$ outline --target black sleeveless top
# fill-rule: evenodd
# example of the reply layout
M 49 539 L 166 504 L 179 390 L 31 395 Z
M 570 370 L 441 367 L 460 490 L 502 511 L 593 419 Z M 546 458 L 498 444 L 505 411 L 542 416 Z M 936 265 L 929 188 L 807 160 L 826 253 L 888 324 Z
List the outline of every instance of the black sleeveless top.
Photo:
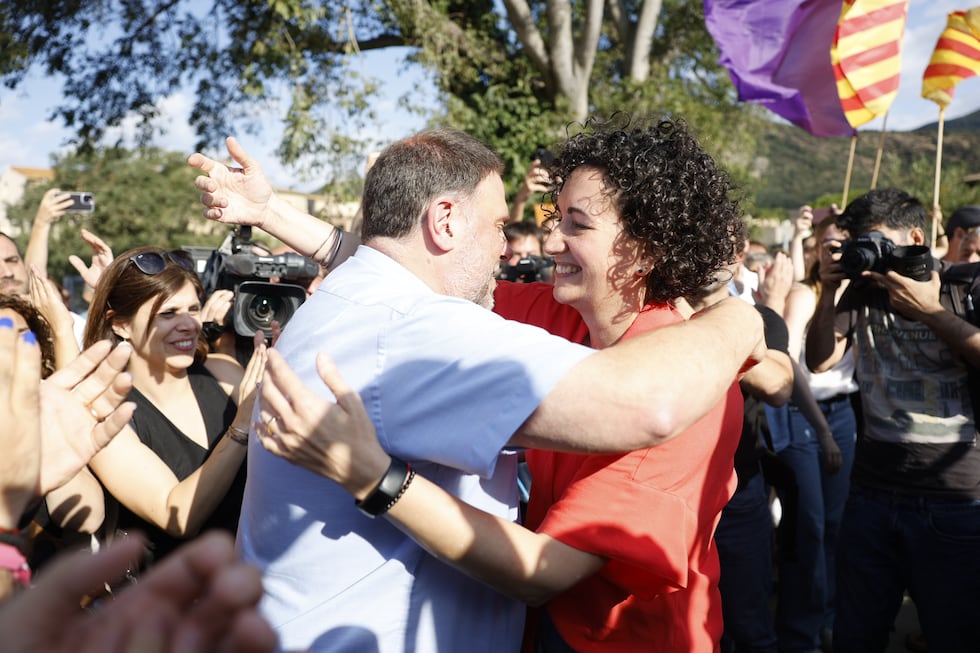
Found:
M 154 452 L 174 473 L 179 480 L 185 479 L 202 465 L 219 442 L 236 414 L 236 406 L 203 364 L 194 363 L 188 370 L 188 377 L 206 426 L 209 446 L 206 450 L 185 435 L 150 401 L 134 387 L 127 399 L 136 403 L 137 409 L 130 424 L 142 442 Z M 116 500 L 118 511 L 116 531 L 140 530 L 148 537 L 151 561 L 159 560 L 181 544 L 181 540 L 170 535 L 140 517 Z M 235 535 L 244 492 L 246 466 L 243 462 L 228 492 L 216 509 L 203 524 L 201 532 L 214 528 L 223 529 Z

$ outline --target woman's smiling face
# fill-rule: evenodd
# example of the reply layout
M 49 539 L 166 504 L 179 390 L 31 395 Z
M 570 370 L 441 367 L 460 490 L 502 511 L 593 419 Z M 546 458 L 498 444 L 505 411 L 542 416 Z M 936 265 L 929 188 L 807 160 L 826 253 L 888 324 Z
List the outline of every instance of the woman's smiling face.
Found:
M 555 258 L 554 281 L 554 298 L 561 303 L 570 305 L 585 313 L 594 313 L 596 308 L 611 301 L 634 303 L 636 293 L 645 287 L 644 276 L 636 274 L 640 261 L 639 243 L 625 235 L 615 200 L 615 191 L 609 187 L 602 171 L 596 168 L 583 166 L 574 170 L 562 187 L 557 199 L 557 215 L 546 238 L 544 249 L 545 254 Z
M 171 369 L 185 369 L 193 363 L 199 334 L 201 330 L 200 312 L 201 304 L 194 286 L 188 282 L 176 293 L 167 299 L 154 311 L 155 298 L 143 303 L 130 323 L 116 323 L 113 331 L 130 342 L 136 355 L 142 357 L 153 366 L 162 365 Z

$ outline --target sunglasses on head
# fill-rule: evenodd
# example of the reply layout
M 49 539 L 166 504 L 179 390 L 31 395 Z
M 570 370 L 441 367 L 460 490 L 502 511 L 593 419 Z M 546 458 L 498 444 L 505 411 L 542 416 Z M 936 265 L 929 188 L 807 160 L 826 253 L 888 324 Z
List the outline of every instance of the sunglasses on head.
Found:
M 160 273 L 166 268 L 168 261 L 173 263 L 188 271 L 196 272 L 192 259 L 183 252 L 179 250 L 175 250 L 170 252 L 144 252 L 131 256 L 129 260 L 135 265 L 140 272 L 147 275 L 155 275 Z

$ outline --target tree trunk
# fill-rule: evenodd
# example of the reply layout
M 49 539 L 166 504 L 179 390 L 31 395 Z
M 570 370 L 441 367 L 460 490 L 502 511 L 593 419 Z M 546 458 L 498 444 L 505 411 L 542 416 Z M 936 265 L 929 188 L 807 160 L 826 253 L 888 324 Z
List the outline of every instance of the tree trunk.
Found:
M 594 64 L 603 17 L 604 0 L 586 0 L 585 22 L 579 31 L 580 35 L 576 40 L 573 34 L 572 8 L 570 0 L 548 0 L 546 4 L 549 27 L 550 42 L 546 44 L 538 29 L 526 0 L 502 0 L 520 42 L 545 82 L 550 96 L 555 100 L 565 98 L 569 103 L 573 118 L 580 121 L 585 119 L 589 112 L 589 83 Z

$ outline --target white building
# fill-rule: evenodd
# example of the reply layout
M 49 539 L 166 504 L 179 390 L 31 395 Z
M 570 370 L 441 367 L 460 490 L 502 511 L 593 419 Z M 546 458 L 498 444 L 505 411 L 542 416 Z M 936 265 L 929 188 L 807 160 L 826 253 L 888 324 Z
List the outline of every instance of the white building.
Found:
M 36 181 L 51 182 L 54 178 L 54 170 L 49 168 L 35 168 L 11 166 L 0 173 L 0 231 L 15 236 L 19 234 L 19 230 L 10 223 L 7 216 L 8 207 L 16 204 L 21 200 L 28 182 Z

